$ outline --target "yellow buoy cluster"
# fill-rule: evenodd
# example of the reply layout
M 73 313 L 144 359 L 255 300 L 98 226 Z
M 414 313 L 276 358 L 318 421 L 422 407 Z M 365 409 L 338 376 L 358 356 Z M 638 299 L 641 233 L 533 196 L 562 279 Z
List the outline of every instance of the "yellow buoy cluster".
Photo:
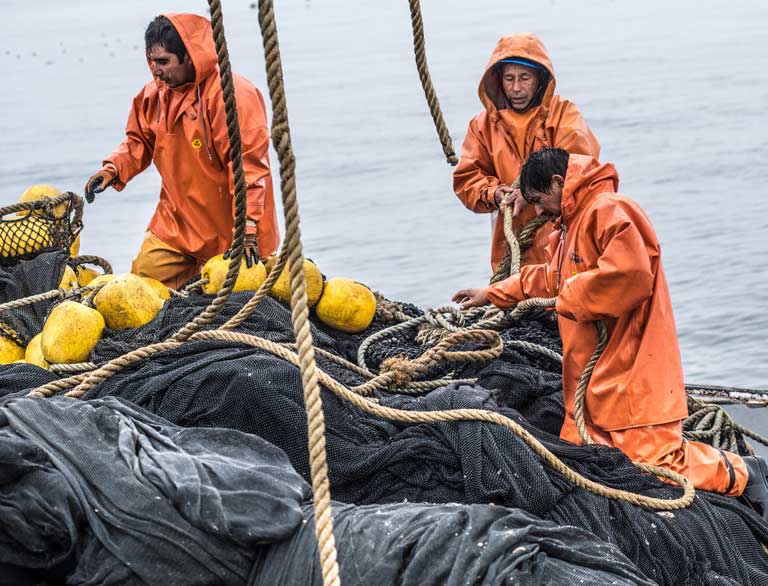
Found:
M 52 309 L 43 327 L 42 332 L 33 338 L 27 346 L 25 358 L 27 362 L 46 368 L 51 364 L 69 364 L 87 361 L 92 351 L 101 338 L 105 328 L 123 329 L 140 327 L 153 320 L 169 297 L 168 289 L 153 279 L 148 279 L 128 273 L 120 275 L 104 274 L 89 279 L 88 286 L 102 286 L 97 293 L 89 292 L 84 294 L 82 302 L 70 300 L 61 302 Z M 65 279 L 72 279 L 65 269 Z M 84 302 L 91 302 L 92 307 Z
M 333 278 L 327 281 L 318 267 L 310 259 L 304 259 L 304 268 L 308 305 L 315 308 L 316 314 L 321 321 L 332 328 L 349 333 L 359 333 L 366 329 L 373 320 L 376 310 L 376 298 L 368 287 L 351 279 L 343 278 Z M 249 267 L 242 261 L 240 271 L 233 291 L 257 291 L 278 261 L 278 257 L 274 255 Z M 201 272 L 201 277 L 204 281 L 203 292 L 207 294 L 217 294 L 220 290 L 229 267 L 229 260 L 220 255 L 207 260 Z M 291 294 L 290 285 L 290 263 L 286 262 L 285 266 L 270 291 L 271 296 L 285 303 L 290 303 Z
M 169 289 L 157 280 L 128 273 L 119 275 L 102 274 L 90 267 L 80 266 L 74 268 L 66 265 L 58 287 L 69 292 L 83 287 L 96 288 L 55 305 L 48 316 L 41 331 L 31 339 L 25 348 L 13 341 L 14 336 L 0 336 L 0 364 L 24 362 L 46 368 L 53 364 L 69 364 L 87 361 L 106 328 L 117 330 L 140 327 L 152 321 L 170 297 Z M 326 281 L 321 271 L 311 260 L 304 259 L 304 270 L 308 303 L 322 322 L 343 332 L 360 333 L 370 325 L 376 313 L 376 299 L 368 287 L 351 279 L 336 277 Z M 274 255 L 263 261 L 248 267 L 244 258 L 233 291 L 255 291 L 259 289 L 279 259 Z M 206 262 L 201 271 L 202 289 L 205 294 L 214 295 L 221 290 L 229 265 L 229 260 L 218 254 Z M 271 296 L 285 303 L 290 303 L 290 266 L 287 262 L 270 291 Z M 18 200 L 24 202 L 60 196 L 62 192 L 51 185 L 41 184 L 28 188 Z M 20 243 L 25 252 L 34 252 L 49 244 L 37 234 L 35 240 L 27 242 L 23 234 L 16 235 L 16 250 Z M 41 224 L 40 234 L 44 234 L 45 221 L 40 210 L 18 212 L 16 220 Z M 57 219 L 67 214 L 67 202 L 53 208 L 52 213 Z M 80 234 L 69 249 L 71 257 L 79 254 Z M 6 230 L 13 230 L 14 220 L 6 222 Z
M 229 264 L 229 260 L 223 258 L 223 253 L 208 260 L 204 265 L 201 271 L 201 278 L 205 281 L 202 287 L 204 294 L 217 294 L 221 289 L 227 273 Z M 233 291 L 234 292 L 257 290 L 265 280 L 267 274 L 263 263 L 259 262 L 255 263 L 250 267 L 247 266 L 245 259 L 242 259 L 238 276 Z
M 13 341 L 14 335 L 0 336 L 0 365 L 23 361 L 46 369 L 52 364 L 86 362 L 101 337 L 105 328 L 120 329 L 140 327 L 153 319 L 170 297 L 167 287 L 155 279 L 144 278 L 129 273 L 121 275 L 102 274 L 90 267 L 65 265 L 58 287 L 68 292 L 87 286 L 101 288 L 81 293 L 82 301 L 66 300 L 54 306 L 47 318 L 41 331 L 31 339 L 25 348 Z M 26 233 L 36 228 L 35 221 L 46 227 L 41 210 L 19 211 L 15 218 L 5 222 L 0 254 L 5 253 L 5 248 L 24 246 L 24 252 L 35 252 L 43 248 L 38 234 L 27 243 Z M 25 202 L 60 196 L 62 192 L 51 185 L 41 184 L 32 186 L 23 193 L 18 201 Z M 51 212 L 54 217 L 61 218 L 67 213 L 67 202 L 56 205 Z M 71 257 L 79 254 L 80 240 L 79 234 L 69 250 Z M 24 234 L 21 233 L 22 220 L 27 223 Z M 19 233 L 13 231 L 17 225 Z
M 317 317 L 328 326 L 347 333 L 359 333 L 366 329 L 375 317 L 376 307 L 376 298 L 367 286 L 351 279 L 336 277 L 326 281 L 320 270 L 312 261 L 305 259 L 304 266 L 308 303 L 310 307 L 314 307 Z M 290 263 L 287 262 L 270 293 L 274 297 L 286 303 L 290 303 Z M 266 261 L 270 271 L 277 261 L 277 257 L 272 257 Z
M 0 256 L 10 257 L 31 254 L 53 246 L 53 239 L 49 231 L 49 222 L 43 218 L 43 209 L 35 210 L 23 210 L 16 212 L 15 217 L 2 221 L 2 238 L 0 244 Z M 32 185 L 19 196 L 18 203 L 24 203 L 44 199 L 52 199 L 61 195 L 62 191 L 52 185 L 44 184 Z M 66 201 L 55 206 L 50 213 L 57 219 L 63 218 L 69 209 Z M 80 248 L 80 234 L 78 234 L 70 246 L 70 256 L 78 256 Z

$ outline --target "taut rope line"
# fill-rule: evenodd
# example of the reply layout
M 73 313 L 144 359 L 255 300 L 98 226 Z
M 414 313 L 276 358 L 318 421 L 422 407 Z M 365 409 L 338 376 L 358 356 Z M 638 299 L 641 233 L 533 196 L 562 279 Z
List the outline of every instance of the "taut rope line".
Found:
M 585 445 L 594 444 L 585 422 L 585 396 L 591 377 L 594 368 L 605 348 L 608 340 L 607 330 L 605 324 L 601 319 L 595 322 L 598 338 L 595 349 L 580 377 L 574 400 L 574 417 L 579 435 Z M 681 474 L 665 468 L 640 462 L 633 461 L 634 465 L 640 469 L 651 474 L 668 479 L 681 486 L 684 491 L 683 497 L 667 502 L 674 502 L 677 506 L 673 508 L 686 508 L 692 503 L 695 495 L 695 489 L 689 480 Z
M 262 35 L 270 97 L 273 104 L 272 139 L 280 164 L 281 188 L 286 225 L 286 242 L 289 259 L 291 294 L 291 316 L 296 337 L 307 415 L 311 477 L 313 490 L 315 529 L 317 538 L 324 586 L 340 585 L 340 581 L 330 504 L 330 485 L 327 465 L 324 417 L 320 393 L 319 372 L 315 361 L 313 341 L 308 318 L 309 312 L 304 271 L 304 260 L 300 235 L 298 206 L 295 178 L 295 158 L 292 150 L 278 38 L 272 0 L 259 0 L 259 21 Z
M 420 79 L 429 108 L 447 161 L 451 166 L 456 166 L 458 162 L 449 132 L 445 123 L 437 96 L 434 89 L 428 69 L 425 53 L 425 45 L 422 19 L 419 0 L 409 0 L 413 33 L 414 55 Z
M 234 230 L 230 260 L 227 273 L 220 290 L 206 309 L 172 336 L 171 340 L 184 340 L 210 323 L 226 304 L 238 277 L 244 246 L 246 215 L 246 185 L 242 162 L 242 148 L 232 75 L 225 35 L 220 0 L 209 0 L 210 13 L 220 75 L 220 80 L 225 108 L 235 191 L 234 196 L 235 209 Z

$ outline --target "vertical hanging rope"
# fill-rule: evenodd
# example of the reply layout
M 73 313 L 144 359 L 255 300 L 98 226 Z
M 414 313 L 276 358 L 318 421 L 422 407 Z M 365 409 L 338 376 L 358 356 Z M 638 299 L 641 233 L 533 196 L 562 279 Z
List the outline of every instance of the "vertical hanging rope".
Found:
M 325 428 L 317 366 L 315 362 L 313 343 L 308 320 L 308 310 L 301 241 L 295 179 L 295 158 L 292 150 L 278 39 L 272 0 L 259 0 L 259 19 L 263 40 L 268 84 L 273 107 L 272 138 L 280 163 L 281 188 L 286 225 L 286 246 L 289 253 L 292 319 L 297 343 L 307 416 L 311 475 L 314 498 L 314 517 L 324 586 L 340 585 L 337 556 L 330 509 L 330 491 L 326 455 Z
M 454 167 L 458 163 L 451 137 L 444 120 L 438 99 L 429 74 L 425 53 L 425 45 L 422 19 L 419 0 L 409 0 L 413 33 L 414 54 L 420 79 L 431 114 L 448 163 Z
M 597 331 L 598 340 L 594 351 L 586 365 L 580 377 L 574 399 L 574 417 L 579 435 L 585 445 L 593 444 L 595 443 L 590 434 L 585 421 L 585 402 L 586 392 L 595 366 L 602 354 L 608 342 L 607 328 L 603 320 L 594 321 Z M 693 502 L 695 495 L 695 490 L 691 482 L 684 476 L 670 469 L 633 460 L 632 463 L 641 470 L 659 477 L 668 479 L 682 487 L 684 491 L 683 496 L 675 500 L 681 508 L 689 506 Z
M 220 0 L 209 0 L 213 33 L 216 48 L 220 79 L 225 109 L 235 190 L 234 196 L 235 206 L 234 231 L 229 266 L 222 287 L 210 304 L 203 312 L 177 332 L 171 339 L 175 341 L 184 341 L 205 325 L 211 323 L 227 302 L 238 276 L 244 249 L 245 224 L 246 220 L 246 186 L 242 160 L 242 148 L 233 81 L 224 31 Z

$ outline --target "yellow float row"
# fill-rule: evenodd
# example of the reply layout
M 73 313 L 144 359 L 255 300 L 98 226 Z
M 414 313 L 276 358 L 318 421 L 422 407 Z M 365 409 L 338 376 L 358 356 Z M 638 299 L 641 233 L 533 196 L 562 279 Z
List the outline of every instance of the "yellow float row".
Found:
M 101 275 L 91 268 L 77 267 L 76 271 L 67 265 L 59 287 L 69 290 L 79 287 L 103 285 L 97 294 L 88 293 L 83 296 L 88 305 L 75 301 L 64 301 L 53 308 L 40 333 L 33 337 L 25 349 L 5 337 L 0 336 L 0 364 L 27 362 L 46 368 L 53 363 L 75 363 L 87 361 L 93 349 L 100 339 L 105 327 L 116 330 L 143 326 L 154 318 L 170 295 L 168 289 L 159 281 L 130 274 L 116 275 Z M 309 307 L 314 307 L 318 318 L 328 326 L 347 333 L 359 333 L 367 328 L 375 316 L 376 300 L 369 288 L 351 279 L 333 278 L 327 281 L 313 262 L 305 259 L 304 268 Z M 244 259 L 233 291 L 255 291 L 261 286 L 278 259 L 275 255 L 263 263 L 259 262 L 248 267 Z M 230 261 L 219 255 L 206 262 L 201 271 L 203 293 L 212 295 L 220 292 Z M 53 186 L 42 184 L 29 187 L 19 199 L 19 203 L 60 196 L 62 192 Z M 269 294 L 286 303 L 290 303 L 289 267 L 285 266 Z M 67 203 L 62 203 L 53 210 L 54 216 L 61 217 L 67 212 Z M 70 256 L 79 254 L 80 238 L 79 234 L 70 248 Z M 30 215 L 28 211 L 17 212 L 17 217 Z M 10 238 L 10 242 L 18 249 L 18 242 Z M 34 210 L 28 222 L 39 212 Z M 39 238 L 35 245 L 41 248 Z
M 318 268 L 312 261 L 304 259 L 304 270 L 308 304 L 310 308 L 314 307 L 316 314 L 321 321 L 332 328 L 349 333 L 359 333 L 367 328 L 375 317 L 376 305 L 375 297 L 368 287 L 351 279 L 335 277 L 326 281 Z M 242 261 L 233 291 L 258 290 L 277 261 L 277 256 L 272 256 L 265 263 L 259 262 L 249 267 Z M 218 255 L 205 263 L 201 272 L 202 279 L 206 281 L 202 291 L 207 294 L 216 294 L 221 288 L 228 269 L 229 261 Z M 287 263 L 270 291 L 270 295 L 289 304 L 291 299 L 290 282 L 290 263 Z
M 67 265 L 59 287 L 70 290 L 76 287 L 104 285 L 95 295 L 91 292 L 83 295 L 94 307 L 75 301 L 65 301 L 52 308 L 41 332 L 33 337 L 25 349 L 8 339 L 0 336 L 0 363 L 25 362 L 46 368 L 51 364 L 76 363 L 87 361 L 93 349 L 101 338 L 105 327 L 116 330 L 140 327 L 153 320 L 170 296 L 167 288 L 158 281 L 129 273 L 120 275 L 99 275 L 93 269 L 78 267 L 77 272 Z M 350 279 L 334 278 L 325 282 L 321 273 L 311 261 L 305 261 L 309 305 L 314 306 L 319 319 L 331 327 L 345 332 L 356 333 L 365 330 L 374 318 L 376 307 L 375 297 L 367 287 Z M 229 261 L 216 257 L 206 263 L 201 276 L 209 281 L 204 285 L 205 293 L 213 294 L 220 290 Z M 234 291 L 257 290 L 268 274 L 262 262 L 248 267 L 243 263 Z M 290 302 L 289 274 L 286 267 L 269 294 L 286 303 Z

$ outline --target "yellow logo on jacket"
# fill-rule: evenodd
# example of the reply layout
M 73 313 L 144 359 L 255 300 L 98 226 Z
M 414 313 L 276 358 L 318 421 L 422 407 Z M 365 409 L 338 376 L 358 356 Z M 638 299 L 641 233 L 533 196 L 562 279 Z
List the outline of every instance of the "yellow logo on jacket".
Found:
M 202 146 L 202 142 L 200 138 L 196 138 L 191 141 L 191 144 L 192 148 L 196 149 L 200 149 Z

